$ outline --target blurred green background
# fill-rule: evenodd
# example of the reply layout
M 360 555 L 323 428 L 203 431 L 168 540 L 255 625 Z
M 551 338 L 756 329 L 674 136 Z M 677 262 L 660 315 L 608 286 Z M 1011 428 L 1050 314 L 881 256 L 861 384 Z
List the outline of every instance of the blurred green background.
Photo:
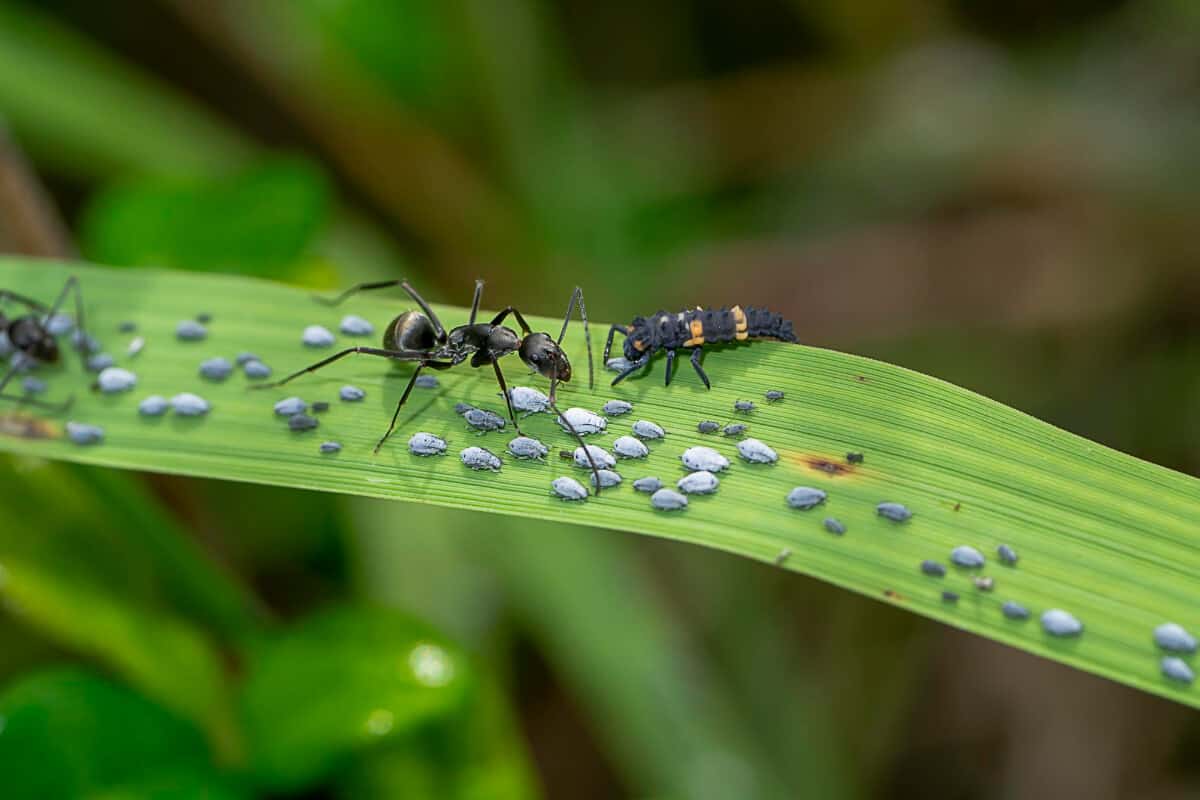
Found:
M 0 0 L 0 247 L 6 252 L 77 255 L 100 263 L 248 273 L 327 289 L 371 277 L 407 276 L 433 300 L 466 304 L 475 277 L 487 279 L 489 301 L 552 316 L 581 283 L 592 319 L 608 322 L 687 304 L 768 304 L 792 317 L 802 341 L 886 359 L 961 384 L 1093 439 L 1181 471 L 1200 475 L 1200 6 L 1190 0 L 913 0 L 657 0 L 647 3 L 574 0 Z M 22 597 L 7 596 L 0 624 L 0 768 L 6 797 L 375 797 L 558 798 L 1006 797 L 1175 798 L 1200 794 L 1200 716 L 1171 704 L 759 564 L 678 544 L 444 510 L 149 475 L 136 475 L 0 457 L 0 556 L 27 569 Z

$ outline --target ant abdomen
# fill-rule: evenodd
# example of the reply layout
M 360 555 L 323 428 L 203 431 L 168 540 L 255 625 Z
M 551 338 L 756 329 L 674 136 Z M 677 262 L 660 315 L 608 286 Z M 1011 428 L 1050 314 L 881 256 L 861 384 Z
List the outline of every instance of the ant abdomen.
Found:
M 393 319 L 384 332 L 383 345 L 384 349 L 407 351 L 425 351 L 433 349 L 438 341 L 435 329 L 428 317 L 417 311 L 407 311 Z

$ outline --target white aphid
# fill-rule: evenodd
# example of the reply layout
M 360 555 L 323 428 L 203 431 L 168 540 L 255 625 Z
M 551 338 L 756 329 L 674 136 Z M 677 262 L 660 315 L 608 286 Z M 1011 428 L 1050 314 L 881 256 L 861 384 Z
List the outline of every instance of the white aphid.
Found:
M 74 327 L 74 320 L 67 314 L 59 312 L 52 315 L 45 319 L 43 324 L 48 333 L 55 337 L 64 335 L 70 332 Z
M 956 565 L 967 568 L 978 568 L 984 566 L 985 559 L 981 552 L 973 547 L 966 545 L 961 545 L 956 547 L 951 551 L 950 560 Z
M 308 407 L 307 403 L 299 397 L 290 397 L 279 401 L 274 406 L 274 412 L 276 415 L 290 417 L 306 411 Z
M 503 429 L 506 424 L 504 418 L 495 413 L 485 409 L 471 408 L 462 415 L 469 426 L 481 431 L 491 431 Z
M 668 488 L 661 488 L 654 492 L 651 498 L 651 505 L 658 510 L 668 511 L 685 509 L 688 505 L 688 499 L 685 495 Z
M 227 359 L 223 357 L 216 357 L 207 359 L 200 364 L 199 370 L 199 374 L 206 379 L 217 381 L 223 381 L 230 375 L 233 369 L 233 364 Z
M 353 315 L 347 315 L 342 318 L 339 328 L 342 333 L 351 336 L 370 336 L 374 331 L 374 327 L 372 323 L 361 316 Z
M 170 403 L 176 415 L 183 416 L 201 416 L 207 413 L 210 409 L 209 403 L 201 397 L 195 394 L 184 392 L 176 395 L 172 397 Z
M 588 435 L 604 432 L 607 426 L 607 420 L 603 417 L 585 409 L 575 407 L 566 409 L 561 417 L 555 419 L 563 429 L 569 432 L 568 422 L 579 435 Z
M 1160 647 L 1169 651 L 1184 653 L 1194 653 L 1197 649 L 1197 639 L 1190 634 L 1180 624 L 1167 622 L 1154 629 L 1154 641 Z
M 602 407 L 602 411 L 605 415 L 612 416 L 619 416 L 624 415 L 632 411 L 633 405 L 625 400 L 614 399 L 606 402 Z
M 186 320 L 179 322 L 176 328 L 176 335 L 178 339 L 185 341 L 199 341 L 207 338 L 207 330 L 205 326 L 193 320 Z
M 789 506 L 801 510 L 808 510 L 817 506 L 825 501 L 827 497 L 827 492 L 815 488 L 798 486 L 792 489 L 786 497 L 786 501 Z
M 303 330 L 301 341 L 306 346 L 316 348 L 323 348 L 331 346 L 335 341 L 334 335 L 325 327 L 318 325 L 310 325 Z
M 650 440 L 662 439 L 665 436 L 665 432 L 663 428 L 655 423 L 644 420 L 639 420 L 633 424 L 632 429 L 633 434 L 641 439 Z
M 338 453 L 342 450 L 342 446 L 339 442 L 333 441 L 326 441 L 319 446 L 319 450 L 321 453 L 328 454 Z
M 912 517 L 912 512 L 905 506 L 899 503 L 891 502 L 882 502 L 877 505 L 877 514 L 895 522 L 904 522 L 908 520 Z
M 256 361 L 260 360 L 256 354 L 246 351 L 238 353 L 235 359 L 235 363 L 241 367 L 250 361 Z
M 257 359 L 251 359 L 243 364 L 242 368 L 247 378 L 258 379 L 269 377 L 272 373 L 272 368 L 264 363 Z
M 81 445 L 89 445 L 98 443 L 104 439 L 104 430 L 97 426 L 71 421 L 66 424 L 66 429 L 68 437 L 75 443 Z
M 475 470 L 486 470 L 499 471 L 502 464 L 501 459 L 486 449 L 476 446 L 472 446 L 461 451 L 460 456 L 463 464 Z
M 742 439 L 737 444 L 737 449 L 741 457 L 745 460 L 752 463 L 775 463 L 778 459 L 778 454 L 771 448 L 759 440 L 752 438 Z
M 592 445 L 587 445 L 587 455 L 582 447 L 577 447 L 573 452 L 574 463 L 581 468 L 591 468 L 591 464 L 586 456 L 590 455 L 597 468 L 602 469 L 611 468 L 615 466 L 616 460 L 613 455 L 602 448 Z
M 708 471 L 695 471 L 677 481 L 677 486 L 679 490 L 687 494 L 710 494 L 716 491 L 720 482 L 716 475 Z
M 535 438 L 524 436 L 518 436 L 510 441 L 507 446 L 507 450 L 510 454 L 519 459 L 543 459 L 548 453 L 548 447 Z
M 137 379 L 134 373 L 126 369 L 115 367 L 107 367 L 101 371 L 97 379 L 97 385 L 103 393 L 117 393 L 130 390 L 136 385 Z
M 727 458 L 712 448 L 701 446 L 687 448 L 681 456 L 681 461 L 688 470 L 716 472 L 726 469 L 730 463 Z
M 622 482 L 622 478 L 617 472 L 607 469 L 599 469 L 598 472 L 589 475 L 589 479 L 592 485 L 596 485 L 597 474 L 599 477 L 599 484 L 601 489 L 608 488 L 618 485 Z
M 87 369 L 94 372 L 100 372 L 114 365 L 114 359 L 109 353 L 95 353 L 89 356 L 86 361 Z
M 636 479 L 631 486 L 637 491 L 652 494 L 662 488 L 662 483 L 659 478 L 652 476 Z
M 444 454 L 447 448 L 447 443 L 440 437 L 434 434 L 426 432 L 417 432 L 412 435 L 408 441 L 408 448 L 412 454 L 419 456 L 431 456 Z
M 416 388 L 431 389 L 439 387 L 440 382 L 436 375 L 424 374 L 416 377 L 413 384 Z
M 155 417 L 163 415 L 169 407 L 168 401 L 163 397 L 159 395 L 152 395 L 142 400 L 139 404 L 138 409 L 139 414 L 150 417 Z
M 341 387 L 339 394 L 341 400 L 348 402 L 354 402 L 361 401 L 365 396 L 365 391 L 358 387 L 351 385 L 346 385 Z
M 1164 676 L 1170 679 L 1181 683 L 1190 684 L 1194 681 L 1195 677 L 1193 670 L 1189 667 L 1187 663 L 1180 658 L 1176 657 L 1164 657 L 1161 662 L 1161 670 Z
M 643 458 L 649 455 L 648 447 L 639 440 L 631 436 L 621 436 L 613 442 L 612 449 L 617 456 L 624 458 Z
M 135 357 L 144 349 L 145 343 L 144 337 L 140 336 L 135 336 L 130 342 L 127 348 L 127 355 L 130 357 Z
M 554 479 L 551 484 L 553 493 L 564 500 L 577 501 L 585 500 L 588 496 L 588 490 L 581 484 L 573 478 L 564 476 Z
M 544 412 L 549 409 L 549 398 L 542 392 L 532 387 L 516 386 L 509 389 L 509 397 L 514 410 L 530 414 Z
M 1079 635 L 1083 630 L 1083 624 L 1069 613 L 1060 609 L 1049 609 L 1041 615 L 1042 628 L 1054 636 L 1067 637 Z

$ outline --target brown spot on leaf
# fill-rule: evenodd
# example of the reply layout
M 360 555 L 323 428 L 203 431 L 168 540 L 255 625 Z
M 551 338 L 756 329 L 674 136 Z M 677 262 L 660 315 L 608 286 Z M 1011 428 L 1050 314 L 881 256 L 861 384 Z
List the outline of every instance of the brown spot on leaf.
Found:
M 813 454 L 802 454 L 797 458 L 798 462 L 812 469 L 834 477 L 849 475 L 857 472 L 857 465 L 849 465 L 829 457 Z
M 22 413 L 16 412 L 0 416 L 0 434 L 22 438 L 35 439 L 55 438 L 58 434 L 56 428 L 46 421 L 37 417 Z
M 883 596 L 891 600 L 899 602 L 905 602 L 907 598 L 891 588 L 883 590 Z

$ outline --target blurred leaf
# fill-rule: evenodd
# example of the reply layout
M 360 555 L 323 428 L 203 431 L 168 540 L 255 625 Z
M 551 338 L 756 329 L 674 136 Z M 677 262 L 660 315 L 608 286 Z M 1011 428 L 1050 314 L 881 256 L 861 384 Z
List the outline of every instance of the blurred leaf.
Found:
M 274 277 L 289 275 L 326 223 L 328 212 L 327 184 L 320 171 L 310 163 L 299 159 L 277 159 L 260 163 L 237 174 L 215 180 L 144 178 L 116 185 L 95 196 L 83 219 L 80 235 L 83 253 L 97 263 L 131 266 L 157 266 L 208 271 L 235 272 Z
M 346 608 L 309 618 L 290 629 L 267 638 L 249 648 L 242 697 L 243 714 L 255 773 L 263 786 L 295 789 L 332 773 L 356 752 L 393 743 L 438 720 L 459 716 L 467 707 L 474 689 L 470 665 L 456 649 L 427 627 L 401 615 L 380 610 Z
M 51 296 L 71 269 L 81 276 L 98 329 L 132 317 L 157 346 L 139 358 L 139 394 L 199 389 L 214 405 L 207 419 L 138 419 L 131 398 L 89 396 L 78 401 L 71 416 L 107 428 L 104 445 L 84 448 L 65 440 L 4 437 L 0 448 L 90 463 L 409 500 L 651 534 L 706 545 L 781 564 L 923 615 L 1189 705 L 1200 706 L 1200 689 L 1163 678 L 1150 631 L 1168 619 L 1194 628 L 1200 553 L 1193 526 L 1200 515 L 1200 481 L 1113 451 L 944 382 L 869 359 L 802 346 L 765 343 L 713 349 L 705 363 L 715 382 L 710 392 L 684 372 L 668 390 L 657 381 L 662 365 L 612 391 L 589 392 L 577 382 L 562 391 L 562 404 L 598 408 L 606 396 L 622 395 L 669 433 L 634 474 L 679 475 L 681 446 L 718 446 L 736 463 L 722 476 L 719 496 L 693 498 L 687 512 L 670 515 L 651 512 L 646 499 L 623 487 L 587 503 L 564 503 L 549 495 L 549 482 L 564 469 L 559 462 L 509 462 L 500 474 L 471 473 L 454 458 L 419 459 L 406 452 L 402 439 L 416 427 L 448 437 L 453 448 L 484 441 L 499 452 L 505 436 L 483 439 L 467 432 L 452 408 L 456 401 L 496 407 L 496 386 L 490 376 L 464 369 L 443 373 L 441 391 L 421 390 L 399 421 L 401 433 L 376 457 L 370 453 L 403 388 L 392 369 L 375 359 L 352 359 L 279 391 L 247 393 L 243 379 L 201 386 L 194 367 L 200 357 L 252 347 L 280 372 L 308 364 L 315 356 L 298 342 L 305 324 L 334 326 L 350 310 L 384 323 L 398 308 L 394 299 L 364 297 L 337 309 L 320 306 L 296 289 L 234 277 L 151 271 L 108 270 L 11 259 L 0 261 L 0 284 L 37 296 Z M 753 466 L 738 462 L 732 441 L 696 433 L 698 418 L 729 419 L 735 398 L 760 397 L 767 389 L 782 389 L 789 399 L 748 416 L 753 432 L 780 452 L 777 465 Z M 329 399 L 347 381 L 365 387 L 369 402 L 323 416 L 320 435 L 291 433 L 271 412 L 272 402 L 291 393 Z M 947 560 L 952 547 L 968 543 L 991 556 L 1003 541 L 1023 555 L 1019 566 L 989 569 L 997 590 L 978 591 L 966 570 L 952 569 L 944 579 L 929 578 L 918 567 L 923 559 Z M 201 348 L 172 340 L 175 322 L 221 302 L 221 321 Z M 1043 632 L 1035 615 L 1052 608 L 1068 609 L 1088 628 L 1080 638 L 1060 639 Z M 823 488 L 830 496 L 824 507 L 806 514 L 787 507 L 784 496 L 797 485 Z M 528 418 L 522 427 L 558 448 L 571 444 L 547 414 Z M 899 526 L 876 513 L 880 501 L 904 502 L 917 516 Z M 1003 616 L 999 608 L 1009 599 L 1031 607 L 1036 618 L 1019 623 Z M 584 339 L 576 326 L 564 344 L 581 375 Z M 336 457 L 321 457 L 316 444 L 331 437 L 345 446 Z M 840 518 L 850 532 L 832 537 L 821 525 L 826 515 Z M 866 452 L 866 464 L 847 467 L 843 458 L 850 449 Z M 561 321 L 530 316 L 534 328 L 555 331 Z M 466 318 L 462 309 L 443 309 L 450 324 Z M 961 603 L 943 602 L 943 589 L 959 592 Z M 614 420 L 609 435 L 628 430 L 626 420 Z M 65 374 L 79 381 L 73 360 Z
M 29 675 L 0 692 L 0 772 L 4 777 L 4 796 L 10 798 L 34 798 L 100 796 L 103 791 L 156 772 L 174 770 L 189 772 L 194 788 L 215 787 L 204 740 L 198 731 L 129 689 L 97 675 L 75 668 L 56 668 Z M 191 796 L 224 797 L 193 792 Z

